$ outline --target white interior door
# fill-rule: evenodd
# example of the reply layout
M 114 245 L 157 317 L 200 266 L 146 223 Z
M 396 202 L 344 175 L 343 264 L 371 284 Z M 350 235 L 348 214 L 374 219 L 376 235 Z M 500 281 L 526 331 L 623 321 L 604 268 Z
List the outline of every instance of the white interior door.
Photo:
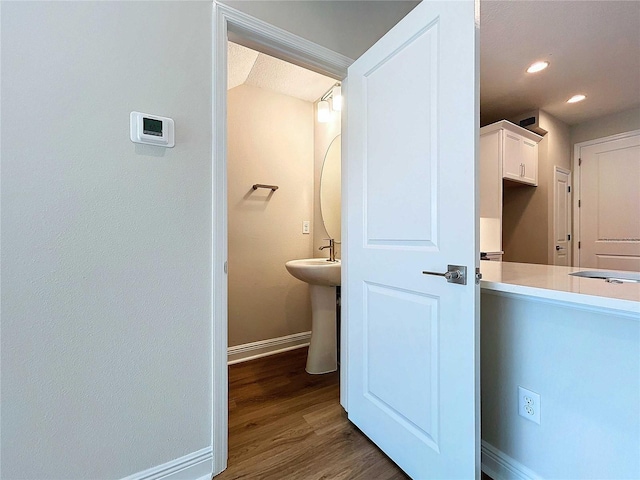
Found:
M 347 81 L 346 182 L 348 197 L 345 289 L 348 355 L 347 409 L 351 420 L 413 478 L 473 478 L 479 476 L 479 288 L 475 283 L 475 267 L 479 264 L 477 228 L 476 153 L 478 138 L 478 70 L 476 12 L 473 0 L 453 2 L 423 2 L 349 68 Z M 424 275 L 423 271 L 446 272 L 448 264 L 467 266 L 467 285 L 448 283 L 443 276 Z
M 580 196 L 579 267 L 640 271 L 640 135 L 635 135 L 582 147 L 580 151 L 581 162 L 579 167 L 580 183 Z
M 554 265 L 570 266 L 570 251 L 571 228 L 570 211 L 570 171 L 561 168 L 556 166 L 554 172 L 554 258 Z

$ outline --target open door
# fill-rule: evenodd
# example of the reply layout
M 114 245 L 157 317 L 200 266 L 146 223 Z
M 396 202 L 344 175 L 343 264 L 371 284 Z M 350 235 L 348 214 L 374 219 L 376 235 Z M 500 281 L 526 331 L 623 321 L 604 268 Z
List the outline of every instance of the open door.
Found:
M 425 0 L 349 68 L 347 77 L 346 188 L 348 192 L 346 258 L 348 268 L 343 282 L 347 331 L 347 407 L 350 420 L 413 478 L 479 478 L 479 289 L 474 278 L 479 261 L 477 229 L 476 152 L 479 132 L 478 19 L 475 1 L 435 2 Z

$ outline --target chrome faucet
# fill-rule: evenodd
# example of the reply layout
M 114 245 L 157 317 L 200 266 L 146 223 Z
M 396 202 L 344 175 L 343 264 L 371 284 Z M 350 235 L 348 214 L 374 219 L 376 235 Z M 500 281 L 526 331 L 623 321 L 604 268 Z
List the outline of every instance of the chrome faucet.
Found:
M 330 255 L 328 261 L 333 262 L 337 261 L 336 260 L 335 255 L 335 244 L 334 239 L 328 238 L 330 239 L 324 239 L 329 241 L 329 245 L 327 245 L 319 247 L 319 250 L 323 250 L 329 247 L 330 251 Z

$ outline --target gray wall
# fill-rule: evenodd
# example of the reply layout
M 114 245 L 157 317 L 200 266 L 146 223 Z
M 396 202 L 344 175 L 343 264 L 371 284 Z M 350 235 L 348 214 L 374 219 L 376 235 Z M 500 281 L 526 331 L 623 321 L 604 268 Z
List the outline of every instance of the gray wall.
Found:
M 482 440 L 538 475 L 530 478 L 568 479 L 573 478 L 614 479 L 640 479 L 640 420 L 638 414 L 640 399 L 640 323 L 637 319 L 555 302 L 546 303 L 526 296 L 499 295 L 483 291 L 481 302 L 481 370 Z M 518 415 L 518 385 L 540 394 L 540 425 L 533 423 Z
M 153 467 L 211 445 L 211 68 L 212 2 L 113 2 L 0 2 L 2 59 L 1 165 L 2 291 L 1 383 L 2 478 L 117 478 Z M 418 2 L 244 2 L 234 6 L 348 56 L 357 57 Z M 133 145 L 129 140 L 129 113 L 133 110 L 173 117 L 176 123 L 176 148 L 168 150 Z
M 1 156 L 2 295 L 1 299 L 2 479 L 118 478 L 150 468 L 211 445 L 211 24 L 212 4 L 207 2 L 1 2 L 2 79 Z M 174 149 L 134 145 L 129 139 L 129 113 L 133 110 L 174 117 L 177 143 Z
M 636 130 L 640 130 L 640 107 L 636 107 L 624 111 L 572 126 L 571 129 L 571 141 L 572 145 L 590 140 Z M 571 153 L 573 154 L 573 148 Z

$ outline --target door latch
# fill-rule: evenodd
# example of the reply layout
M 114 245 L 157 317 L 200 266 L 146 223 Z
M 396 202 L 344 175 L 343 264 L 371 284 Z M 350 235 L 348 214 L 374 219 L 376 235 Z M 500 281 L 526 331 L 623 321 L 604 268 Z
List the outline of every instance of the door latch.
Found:
M 479 285 L 481 280 L 482 280 L 482 273 L 480 273 L 480 268 L 478 267 L 476 267 L 475 280 L 476 285 Z

